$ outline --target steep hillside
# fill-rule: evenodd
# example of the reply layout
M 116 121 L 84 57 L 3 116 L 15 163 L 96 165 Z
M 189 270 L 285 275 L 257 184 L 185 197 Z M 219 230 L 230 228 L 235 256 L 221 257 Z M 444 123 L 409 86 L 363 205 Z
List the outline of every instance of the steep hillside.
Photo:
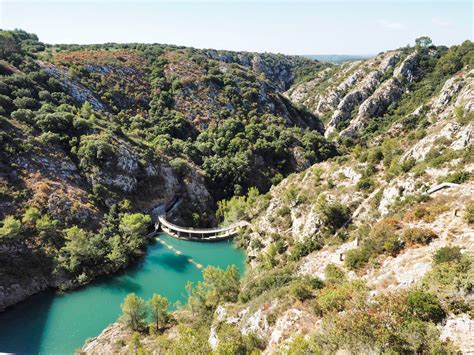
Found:
M 287 94 L 291 99 L 304 104 L 318 115 L 324 115 L 342 154 L 289 176 L 264 195 L 252 188 L 246 197 L 235 197 L 219 204 L 218 214 L 228 223 L 245 218 L 251 225 L 237 240 L 248 252 L 249 269 L 240 284 L 233 278 L 231 270 L 220 272 L 210 269 L 204 271 L 204 281 L 189 291 L 189 303 L 174 313 L 159 332 L 150 325 L 151 336 L 146 334 L 146 328 L 131 330 L 125 317 L 83 347 L 85 353 L 149 351 L 208 353 L 316 353 L 437 353 L 472 352 L 474 348 L 472 334 L 474 302 L 473 294 L 474 254 L 474 156 L 472 140 L 474 105 L 473 43 L 467 42 L 449 49 L 437 47 L 390 51 L 368 61 L 326 69 L 311 80 L 290 89 Z M 350 138 L 337 138 L 336 133 Z
M 321 69 L 320 63 L 295 57 L 266 54 L 225 52 L 156 45 L 49 46 L 41 43 L 35 35 L 17 30 L 0 32 L 0 225 L 0 310 L 46 287 L 72 288 L 88 282 L 98 275 L 118 271 L 144 254 L 151 210 L 179 199 L 179 206 L 170 217 L 187 225 L 214 225 L 216 203 L 220 198 L 246 193 L 250 186 L 257 186 L 263 191 L 292 172 L 303 169 L 336 154 L 335 147 L 324 139 L 322 124 L 315 116 L 296 107 L 281 94 L 294 81 Z
M 244 192 L 252 185 L 266 191 L 271 185 L 274 178 L 300 169 L 335 153 L 316 133 L 323 133 L 322 124 L 315 116 L 294 106 L 280 93 L 296 80 L 320 70 L 324 65 L 302 58 L 267 54 L 227 52 L 155 45 L 130 45 L 89 46 L 69 49 L 52 48 L 41 56 L 49 61 L 40 63 L 46 72 L 61 81 L 65 91 L 71 94 L 80 105 L 87 100 L 96 109 L 108 112 L 126 135 L 141 141 L 167 155 L 184 158 L 202 167 L 205 171 L 214 195 L 220 198 Z M 259 172 L 257 176 L 249 176 L 250 171 Z M 225 177 L 222 172 L 223 167 L 227 172 Z M 323 152 L 314 155 L 314 150 Z
M 362 139 L 372 135 L 374 131 L 389 127 L 395 120 L 404 118 L 417 109 L 421 110 L 431 97 L 439 92 L 446 81 L 466 64 L 472 65 L 472 43 L 468 41 L 450 49 L 441 46 L 406 48 L 386 52 L 368 60 L 350 63 L 337 67 L 329 68 L 323 71 L 313 79 L 295 86 L 286 93 L 293 102 L 302 103 L 311 111 L 325 120 L 326 136 L 339 135 Z

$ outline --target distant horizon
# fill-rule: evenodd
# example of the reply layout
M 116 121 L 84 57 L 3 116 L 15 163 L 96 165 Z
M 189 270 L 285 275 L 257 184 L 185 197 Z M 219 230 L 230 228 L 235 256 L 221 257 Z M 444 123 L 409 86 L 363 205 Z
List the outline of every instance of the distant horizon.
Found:
M 230 0 L 192 1 L 141 0 L 136 2 L 103 0 L 87 1 L 0 0 L 0 28 L 9 29 L 18 28 L 37 34 L 42 42 L 53 44 L 156 43 L 205 49 L 280 53 L 290 55 L 343 55 L 371 55 L 392 49 L 414 44 L 416 37 L 431 36 L 435 45 L 449 46 L 473 39 L 473 6 L 472 2 L 458 1 L 447 2 L 401 0 L 397 2 L 386 0 L 376 1 L 358 1 L 350 0 L 334 2 L 311 0 L 293 2 L 260 0 L 255 2 Z
M 265 53 L 280 54 L 290 56 L 312 57 L 323 56 L 344 56 L 353 57 L 370 58 L 387 51 L 398 49 L 407 45 L 414 46 L 414 43 L 409 43 L 404 46 L 395 47 L 372 53 L 315 53 L 311 54 L 305 53 L 302 54 L 298 53 L 290 53 L 271 51 L 257 50 L 235 49 L 192 46 L 172 43 L 150 42 L 124 42 L 112 41 L 84 43 L 65 42 L 59 43 L 52 43 L 42 40 L 41 36 L 34 31 L 27 30 L 23 28 L 4 28 L 0 27 L 0 30 L 8 31 L 21 30 L 38 35 L 39 41 L 40 41 L 47 45 L 54 46 L 68 45 L 69 46 L 88 46 L 112 44 L 123 45 L 139 44 L 148 45 L 158 45 L 191 48 L 202 50 L 231 51 L 236 52 Z M 436 46 L 444 46 L 449 47 L 453 45 L 459 45 L 467 40 L 472 41 L 472 39 L 468 38 L 456 43 L 449 45 L 441 43 L 432 43 Z M 421 37 L 421 35 L 415 38 Z

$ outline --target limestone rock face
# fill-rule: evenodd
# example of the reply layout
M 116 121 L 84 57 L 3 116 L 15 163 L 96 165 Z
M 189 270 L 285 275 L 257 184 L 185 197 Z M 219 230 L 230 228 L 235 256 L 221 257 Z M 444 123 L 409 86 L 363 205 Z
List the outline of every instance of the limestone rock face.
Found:
M 325 134 L 326 137 L 336 130 L 337 125 L 341 122 L 350 119 L 353 110 L 371 95 L 380 83 L 381 73 L 378 71 L 374 71 L 369 73 L 358 86 L 350 92 L 342 99 L 328 124 Z
M 401 55 L 399 51 L 391 51 L 386 54 L 382 59 L 381 63 L 380 63 L 378 68 L 384 73 L 389 70 L 393 68 L 399 61 L 401 57 Z
M 76 101 L 81 104 L 85 102 L 89 102 L 94 109 L 103 111 L 108 113 L 108 108 L 101 101 L 97 99 L 92 91 L 88 88 L 82 85 L 71 79 L 68 75 L 66 70 L 55 67 L 55 66 L 39 62 L 43 69 L 50 75 L 58 79 L 67 92 L 69 92 Z
M 366 100 L 361 104 L 356 118 L 352 119 L 349 125 L 349 127 L 342 131 L 340 134 L 350 136 L 355 135 L 360 128 L 371 118 L 375 117 L 379 117 L 383 115 L 390 104 L 399 100 L 403 93 L 403 88 L 401 83 L 397 78 L 392 78 L 385 82 Z
M 120 323 L 114 323 L 102 331 L 100 335 L 92 339 L 84 345 L 82 350 L 84 354 L 98 355 L 105 354 L 125 354 L 129 353 L 127 347 L 123 347 L 121 348 L 116 346 L 115 343 L 118 339 L 123 339 L 130 336 L 131 332 L 127 329 Z
M 415 52 L 415 53 L 411 54 L 403 61 L 399 67 L 394 70 L 394 77 L 401 80 L 405 80 L 410 82 L 414 80 L 418 77 L 419 70 L 418 66 L 419 58 L 419 54 Z
M 45 290 L 50 286 L 50 281 L 43 276 L 37 276 L 24 283 L 16 283 L 8 285 L 0 286 L 0 311 L 2 311 L 6 308 L 19 302 L 27 298 L 32 295 Z
M 442 327 L 441 332 L 441 339 L 445 341 L 450 340 L 459 347 L 463 354 L 470 354 L 474 353 L 474 320 L 466 314 L 462 314 L 456 316 L 452 315 L 446 320 L 446 324 Z

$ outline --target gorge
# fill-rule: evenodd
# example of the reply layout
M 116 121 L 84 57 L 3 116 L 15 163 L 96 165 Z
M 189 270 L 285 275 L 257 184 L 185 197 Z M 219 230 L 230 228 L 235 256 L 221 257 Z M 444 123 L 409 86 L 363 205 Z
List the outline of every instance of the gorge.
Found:
M 137 44 L 48 45 L 31 32 L 0 31 L 0 292 L 0 351 L 23 353 L 57 353 L 116 354 L 178 353 L 209 354 L 283 353 L 287 354 L 364 353 L 468 353 L 474 350 L 473 328 L 474 282 L 474 169 L 472 135 L 474 120 L 474 44 L 469 40 L 453 46 L 434 45 L 428 37 L 419 37 L 414 44 L 338 65 L 285 54 L 239 52 L 156 44 Z M 162 233 L 150 241 L 150 229 L 158 218 L 153 212 L 158 205 L 169 206 L 163 230 L 184 239 L 213 227 L 212 235 L 234 240 L 204 243 L 181 240 Z M 155 293 L 166 297 L 171 304 L 165 316 L 152 312 L 152 303 L 144 303 Z M 131 321 L 123 298 L 134 293 L 139 321 Z

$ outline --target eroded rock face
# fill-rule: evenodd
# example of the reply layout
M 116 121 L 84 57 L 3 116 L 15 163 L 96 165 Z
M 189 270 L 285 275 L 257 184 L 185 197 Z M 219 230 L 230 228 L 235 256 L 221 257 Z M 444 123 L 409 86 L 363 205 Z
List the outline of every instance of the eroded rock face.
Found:
M 94 109 L 106 112 L 108 112 L 108 108 L 101 101 L 97 99 L 92 91 L 86 87 L 71 79 L 68 75 L 66 70 L 58 68 L 50 64 L 39 62 L 40 66 L 50 75 L 58 79 L 64 88 L 78 103 L 82 104 L 88 101 Z
M 460 315 L 450 315 L 446 321 L 445 325 L 441 329 L 441 338 L 443 341 L 450 340 L 456 345 L 460 348 L 463 354 L 469 354 L 474 353 L 474 320 L 466 314 L 462 314 Z
M 355 136 L 360 129 L 372 118 L 377 117 L 382 117 L 385 113 L 390 105 L 400 100 L 406 88 L 406 84 L 416 80 L 419 76 L 419 71 L 418 66 L 419 56 L 416 52 L 406 58 L 394 71 L 393 77 L 384 82 L 361 104 L 357 114 L 350 122 L 349 126 L 339 134 L 346 136 Z M 381 65 L 385 68 L 390 67 L 388 63 L 395 62 L 395 56 L 387 58 L 387 65 L 383 61 Z
M 321 77 L 316 78 L 306 83 L 299 84 L 288 92 L 288 97 L 297 102 L 305 105 L 315 114 L 328 120 L 325 134 L 327 138 L 339 129 L 342 136 L 357 136 L 360 130 L 366 126 L 371 119 L 383 117 L 389 107 L 400 100 L 413 82 L 422 79 L 424 74 L 420 66 L 421 54 L 414 52 L 403 58 L 405 54 L 399 50 L 384 53 L 365 62 L 358 62 L 343 66 L 331 74 L 331 80 L 324 76 L 324 72 L 320 73 Z M 445 110 L 454 104 L 464 106 L 465 110 L 472 111 L 474 108 L 472 91 L 466 96 L 462 91 L 471 80 L 470 75 L 460 74 L 448 79 L 440 94 L 429 104 L 431 115 L 450 115 L 454 110 Z M 426 108 L 421 106 L 418 111 L 411 114 L 413 118 L 426 113 Z M 430 50 L 428 54 L 434 57 L 438 54 L 437 50 Z M 393 127 L 390 132 L 396 136 L 396 132 Z M 463 102 L 458 101 L 463 96 Z
M 417 79 L 419 74 L 419 70 L 418 66 L 419 60 L 419 54 L 415 52 L 411 54 L 403 61 L 399 67 L 394 70 L 394 77 L 400 80 L 405 80 L 411 82 Z
M 125 347 L 116 346 L 116 341 L 119 339 L 125 339 L 130 336 L 131 332 L 127 329 L 120 323 L 114 323 L 102 331 L 100 335 L 92 339 L 87 343 L 84 346 L 82 350 L 84 354 L 92 354 L 96 355 L 103 354 L 126 354 L 130 351 Z
M 381 73 L 378 71 L 373 71 L 367 75 L 359 85 L 342 99 L 328 124 L 325 134 L 326 137 L 336 130 L 338 123 L 351 119 L 352 112 L 355 108 L 368 98 L 374 91 L 380 83 Z
M 20 283 L 16 283 L 8 285 L 4 285 L 0 286 L 0 311 L 2 311 L 6 308 L 28 298 L 30 296 L 45 290 L 51 285 L 50 280 L 42 276 L 37 276 L 29 280 L 29 282 L 18 284 Z
M 361 104 L 356 118 L 352 119 L 348 128 L 342 131 L 340 135 L 354 136 L 357 132 L 370 118 L 382 116 L 386 111 L 389 105 L 399 100 L 404 92 L 401 82 L 397 78 L 392 78 L 385 82 L 366 100 Z

